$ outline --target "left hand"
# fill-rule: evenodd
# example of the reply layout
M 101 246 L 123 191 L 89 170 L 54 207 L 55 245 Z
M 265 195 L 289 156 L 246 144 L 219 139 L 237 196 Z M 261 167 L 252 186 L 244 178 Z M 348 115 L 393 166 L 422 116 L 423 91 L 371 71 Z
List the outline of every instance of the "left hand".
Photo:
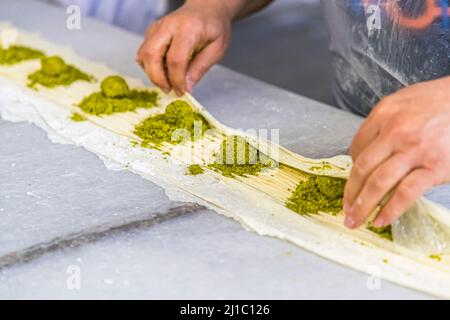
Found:
M 426 191 L 433 186 L 450 182 L 450 77 L 440 79 L 413 85 L 403 89 L 381 100 L 362 125 L 351 144 L 350 151 L 354 164 L 348 181 L 345 188 L 344 199 L 345 225 L 350 228 L 356 228 L 365 222 L 376 207 L 389 192 L 394 189 L 392 196 L 382 208 L 372 224 L 377 227 L 387 226 L 392 223 L 399 217 Z

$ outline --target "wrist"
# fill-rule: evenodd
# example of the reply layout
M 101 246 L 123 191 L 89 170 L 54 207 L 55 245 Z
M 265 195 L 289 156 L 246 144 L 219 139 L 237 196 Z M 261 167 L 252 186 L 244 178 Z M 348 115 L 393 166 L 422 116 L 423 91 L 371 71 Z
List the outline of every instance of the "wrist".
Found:
M 228 1 L 220 0 L 186 0 L 185 5 L 191 7 L 203 9 L 207 8 L 214 11 L 218 14 L 224 15 L 231 20 L 235 18 L 245 6 L 249 0 L 226 0 Z

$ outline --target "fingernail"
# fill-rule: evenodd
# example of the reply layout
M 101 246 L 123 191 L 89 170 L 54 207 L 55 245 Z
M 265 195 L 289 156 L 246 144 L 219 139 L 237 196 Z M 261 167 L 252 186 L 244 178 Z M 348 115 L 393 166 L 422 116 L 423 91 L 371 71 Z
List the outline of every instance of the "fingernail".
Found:
M 190 76 L 187 76 L 186 79 L 186 85 L 187 91 L 191 93 L 195 84 L 192 80 Z
M 380 218 L 376 218 L 373 223 L 373 226 L 378 227 L 383 227 L 385 226 L 385 222 L 384 219 L 379 217 Z
M 355 225 L 355 220 L 351 217 L 353 216 L 347 215 L 345 221 L 345 225 L 349 228 L 353 228 Z

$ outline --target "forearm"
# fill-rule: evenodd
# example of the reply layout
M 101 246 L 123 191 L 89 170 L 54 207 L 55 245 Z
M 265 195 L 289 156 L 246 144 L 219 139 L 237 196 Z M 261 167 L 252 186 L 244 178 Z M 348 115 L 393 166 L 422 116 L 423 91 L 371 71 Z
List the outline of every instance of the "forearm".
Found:
M 183 95 L 187 91 L 191 92 L 195 85 L 211 67 L 222 59 L 229 43 L 232 21 L 250 14 L 261 9 L 272 0 L 185 0 L 184 5 L 151 25 L 146 33 L 145 39 L 137 53 L 137 61 L 143 68 L 153 83 L 157 85 L 166 92 L 173 89 L 178 96 Z
M 236 20 L 245 17 L 261 10 L 273 1 L 274 0 L 247 0 L 243 7 L 242 6 L 240 10 L 238 13 L 234 18 Z
M 226 0 L 228 1 L 220 0 L 186 0 L 186 4 L 197 6 L 209 6 L 218 10 L 225 10 L 230 19 L 235 20 L 249 15 L 260 10 L 270 3 L 273 0 Z

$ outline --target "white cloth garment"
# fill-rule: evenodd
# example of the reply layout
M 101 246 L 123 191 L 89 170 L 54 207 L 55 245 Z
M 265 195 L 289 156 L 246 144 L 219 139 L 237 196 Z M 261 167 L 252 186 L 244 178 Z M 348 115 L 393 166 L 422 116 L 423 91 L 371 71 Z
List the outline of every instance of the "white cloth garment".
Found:
M 168 4 L 168 0 L 55 0 L 60 4 L 64 6 L 75 5 L 79 6 L 83 15 L 92 17 L 108 23 L 110 23 L 136 33 L 144 33 L 149 24 L 150 24 L 156 19 L 167 12 Z

